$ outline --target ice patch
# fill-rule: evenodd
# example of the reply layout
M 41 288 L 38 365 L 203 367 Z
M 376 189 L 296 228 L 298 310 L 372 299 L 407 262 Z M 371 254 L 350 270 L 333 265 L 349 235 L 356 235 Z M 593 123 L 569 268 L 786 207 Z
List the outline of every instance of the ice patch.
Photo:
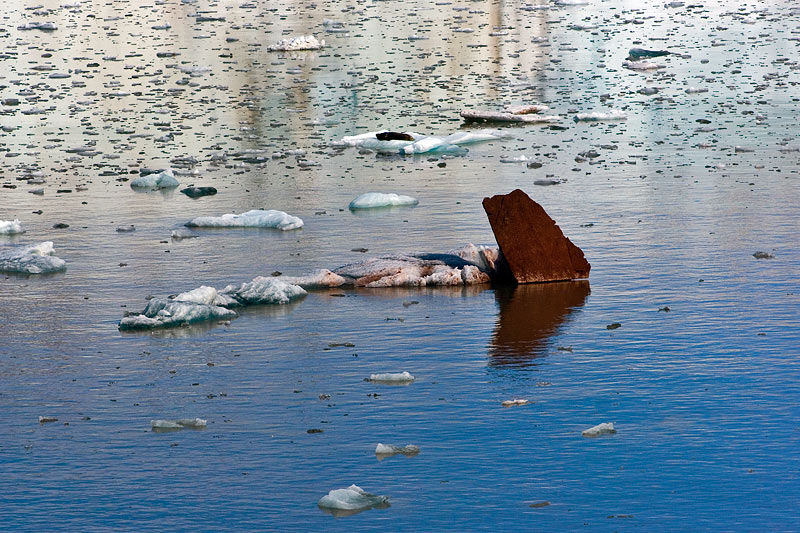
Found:
M 140 314 L 134 314 L 124 317 L 119 324 L 119 330 L 145 329 L 178 326 L 203 321 L 232 318 L 237 316 L 235 312 L 221 306 L 156 298 L 152 298 L 148 303 L 144 311 Z
M 283 39 L 279 41 L 274 45 L 267 48 L 268 51 L 291 51 L 314 50 L 321 49 L 326 45 L 324 40 L 318 40 L 312 35 L 300 35 L 302 36 Z
M 283 276 L 278 279 L 290 284 L 299 286 L 307 290 L 312 289 L 333 288 L 348 284 L 347 279 L 326 269 L 320 269 L 303 276 Z
M 420 450 L 418 446 L 411 444 L 404 446 L 397 446 L 378 443 L 375 450 L 375 454 L 378 456 L 379 460 L 384 457 L 401 454 L 408 456 L 413 456 L 419 454 Z
M 360 195 L 350 202 L 349 209 L 353 210 L 397 206 L 413 206 L 418 204 L 418 199 L 408 196 L 400 195 L 393 193 L 385 193 L 371 192 Z
M 620 110 L 612 110 L 608 112 L 577 113 L 574 117 L 575 122 L 583 121 L 603 121 L 626 120 L 627 116 L 625 112 Z
M 622 66 L 627 69 L 640 71 L 655 70 L 666 68 L 665 65 L 647 61 L 640 60 L 632 61 L 627 61 L 627 60 L 623 62 Z
M 35 245 L 15 247 L 0 248 L 0 271 L 7 272 L 30 274 L 44 274 L 66 270 L 66 262 L 55 256 L 55 252 L 51 241 L 46 241 Z
M 25 233 L 21 223 L 18 219 L 11 221 L 6 221 L 0 220 L 0 235 L 15 235 Z
M 162 430 L 177 430 L 186 428 L 199 429 L 205 428 L 207 425 L 207 421 L 199 418 L 192 418 L 190 419 L 166 420 L 159 419 L 157 420 L 151 420 L 151 428 L 155 431 Z
M 502 402 L 502 406 L 504 407 L 508 407 L 520 405 L 525 405 L 529 403 L 530 402 L 526 399 L 514 399 L 510 400 L 507 400 Z
M 389 373 L 373 374 L 369 377 L 369 381 L 373 382 L 392 383 L 409 383 L 414 381 L 415 377 L 405 370 L 403 373 Z
M 239 305 L 270 304 L 286 304 L 307 294 L 307 293 L 302 287 L 288 283 L 277 278 L 257 277 L 250 282 L 244 283 L 237 289 L 231 284 L 221 291 L 221 296 L 231 298 Z
M 221 228 L 225 227 L 276 228 L 285 231 L 301 228 L 304 224 L 302 219 L 277 210 L 252 210 L 241 214 L 225 214 L 221 216 L 203 216 L 195 218 L 188 222 L 185 226 L 192 227 L 206 227 Z
M 134 188 L 138 188 L 161 189 L 178 187 L 180 185 L 177 179 L 175 179 L 172 169 L 167 169 L 167 170 L 157 173 L 137 177 L 131 181 L 130 186 Z
M 611 434 L 616 433 L 613 423 L 602 423 L 582 431 L 582 435 L 585 437 L 594 437 L 605 434 Z
M 385 130 L 352 136 L 343 137 L 341 141 L 344 145 L 370 149 L 384 153 L 403 153 L 409 155 L 433 152 L 438 153 L 459 153 L 464 151 L 461 145 L 507 138 L 509 134 L 496 130 L 483 130 L 479 132 L 458 132 L 444 137 L 423 135 L 418 133 L 404 132 L 413 138 L 413 141 L 405 140 L 393 140 L 383 141 L 378 139 L 377 135 L 386 132 Z
M 347 488 L 332 490 L 318 501 L 318 506 L 324 508 L 342 510 L 358 510 L 390 503 L 389 498 L 385 496 L 374 495 L 367 492 L 354 484 Z

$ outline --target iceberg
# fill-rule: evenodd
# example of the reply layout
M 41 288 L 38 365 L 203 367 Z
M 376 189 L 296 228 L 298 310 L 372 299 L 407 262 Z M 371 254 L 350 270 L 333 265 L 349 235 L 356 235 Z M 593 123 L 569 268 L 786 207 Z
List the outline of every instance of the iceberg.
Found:
M 244 283 L 237 289 L 231 284 L 221 291 L 223 297 L 230 297 L 236 304 L 231 303 L 226 305 L 280 304 L 286 304 L 307 294 L 307 293 L 302 287 L 288 283 L 277 278 L 257 277 L 250 282 Z
M 304 224 L 302 219 L 277 210 L 251 210 L 241 214 L 225 214 L 221 216 L 202 216 L 193 219 L 186 224 L 187 227 L 204 227 L 221 228 L 225 227 L 276 228 L 285 231 L 301 228 Z
M 153 431 L 178 430 L 186 428 L 199 429 L 205 428 L 207 425 L 207 421 L 199 418 L 194 418 L 190 419 L 166 420 L 159 419 L 157 420 L 151 420 L 151 427 Z
M 644 71 L 651 70 L 656 70 L 666 68 L 664 64 L 658 64 L 653 62 L 641 60 L 627 61 L 623 61 L 622 66 L 627 69 L 632 70 Z
M 179 182 L 175 178 L 172 169 L 167 169 L 167 170 L 157 173 L 140 176 L 132 180 L 130 184 L 131 188 L 140 188 L 159 189 L 174 188 L 179 186 Z
M 407 456 L 413 456 L 419 454 L 420 450 L 418 446 L 411 444 L 404 446 L 385 445 L 385 444 L 378 443 L 375 450 L 375 454 L 378 456 L 379 460 L 385 457 L 401 454 Z
M 17 218 L 12 221 L 6 221 L 0 220 L 0 235 L 15 235 L 25 233 L 21 223 Z
M 603 121 L 626 120 L 627 116 L 625 112 L 620 110 L 612 110 L 608 112 L 605 112 L 577 113 L 574 117 L 575 122 L 584 121 Z
M 236 312 L 220 306 L 156 298 L 152 298 L 148 303 L 144 311 L 139 314 L 133 314 L 123 317 L 119 324 L 119 330 L 144 329 L 179 326 L 201 321 L 229 319 L 237 316 Z
M 599 436 L 605 434 L 611 434 L 616 433 L 613 423 L 602 423 L 582 431 L 582 435 L 585 437 L 594 437 Z
M 393 193 L 385 193 L 371 192 L 360 195 L 350 202 L 349 209 L 354 210 L 398 206 L 414 206 L 418 204 L 418 199 L 408 196 L 400 195 Z
M 389 498 L 386 496 L 375 495 L 368 493 L 354 484 L 347 488 L 332 490 L 318 501 L 318 507 L 337 510 L 354 510 L 370 508 L 383 505 L 388 506 Z
M 502 406 L 505 407 L 509 407 L 519 405 L 525 405 L 529 403 L 530 402 L 526 399 L 514 399 L 510 400 L 507 400 L 502 402 Z
M 414 381 L 415 377 L 405 370 L 403 373 L 389 373 L 373 374 L 370 376 L 368 381 L 386 383 L 409 383 Z
M 352 281 L 348 282 L 347 279 L 326 269 L 318 269 L 309 274 L 301 276 L 282 276 L 278 279 L 290 284 L 299 286 L 306 290 L 313 289 L 334 288 L 349 284 L 352 285 Z
M 283 39 L 279 41 L 274 45 L 268 47 L 267 51 L 292 51 L 315 50 L 321 49 L 326 45 L 324 40 L 318 40 L 312 35 L 301 35 L 301 36 Z
M 53 241 L 46 241 L 35 245 L 0 248 L 0 272 L 7 272 L 29 274 L 43 274 L 62 271 L 66 269 L 66 262 L 54 255 Z
M 501 131 L 488 129 L 477 132 L 457 132 L 448 136 L 441 137 L 437 136 L 427 136 L 419 133 L 405 132 L 401 135 L 409 137 L 414 140 L 401 139 L 379 140 L 388 131 L 384 130 L 352 136 L 343 137 L 341 141 L 344 145 L 374 150 L 383 153 L 402 153 L 408 155 L 433 152 L 438 153 L 463 153 L 465 149 L 461 145 L 507 138 L 509 135 Z

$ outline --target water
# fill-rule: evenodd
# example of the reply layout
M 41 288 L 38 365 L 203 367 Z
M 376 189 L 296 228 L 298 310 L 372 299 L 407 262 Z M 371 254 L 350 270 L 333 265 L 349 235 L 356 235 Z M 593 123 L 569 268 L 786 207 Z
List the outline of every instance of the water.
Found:
M 798 130 L 795 118 L 799 13 L 790 2 L 707 2 L 703 8 L 647 6 L 617 0 L 533 11 L 521 2 L 330 2 L 108 3 L 85 1 L 71 10 L 46 0 L 41 14 L 22 1 L 7 7 L 0 68 L 0 98 L 19 98 L 19 106 L 0 105 L 3 157 L 0 196 L 0 220 L 22 219 L 26 235 L 0 238 L 0 246 L 52 240 L 69 267 L 62 275 L 0 277 L 0 517 L 7 530 L 265 529 L 270 530 L 479 530 L 483 529 L 792 530 L 800 516 L 798 312 Z M 494 243 L 480 199 L 520 187 L 542 204 L 592 263 L 590 282 L 499 289 L 495 287 L 318 291 L 291 305 L 247 308 L 229 324 L 121 334 L 116 326 L 125 311 L 141 311 L 148 295 L 169 295 L 205 284 L 220 288 L 278 270 L 290 275 L 334 267 L 375 254 L 447 250 L 467 242 Z M 384 128 L 446 135 L 460 128 L 459 111 L 533 102 L 548 104 L 567 130 L 538 126 L 512 127 L 513 139 L 472 146 L 465 157 L 388 157 L 329 146 L 343 136 Z M 198 239 L 171 242 L 170 232 L 194 217 L 255 209 L 281 209 L 306 221 L 302 231 L 200 230 Z M 218 195 L 193 200 L 177 192 L 137 194 L 127 184 L 139 167 L 166 168 L 176 156 L 196 156 L 199 176 L 179 176 L 180 183 L 216 186 Z M 391 498 L 391 507 L 335 519 L 315 506 L 323 494 L 353 484 Z M 355 215 L 346 209 L 355 196 L 371 190 L 415 196 L 419 207 Z M 667 68 L 646 74 L 621 68 L 632 46 L 680 53 L 655 60 Z M 265 51 L 283 37 L 312 32 L 328 42 L 323 51 L 284 54 Z M 196 417 L 208 419 L 208 429 L 153 434 L 150 419 Z M 569 113 L 625 109 L 625 122 L 576 125 Z M 411 386 L 394 387 L 362 381 L 372 373 L 405 371 L 417 377 Z M 375 460 L 376 443 L 419 445 L 420 455 Z M 272 160 L 271 153 L 299 148 L 322 166 L 302 168 L 294 156 Z M 617 434 L 587 440 L 580 431 L 605 421 L 616 423 Z M 64 150 L 92 142 L 99 154 L 72 161 Z M 498 162 L 520 154 L 542 163 L 541 169 Z M 30 21 L 55 22 L 55 32 L 16 30 Z M 45 185 L 16 180 L 32 167 L 44 172 Z M 211 68 L 191 78 L 170 65 Z M 207 11 L 225 22 L 196 22 L 192 15 Z M 548 188 L 532 184 L 549 176 L 568 180 Z M 325 18 L 341 22 L 345 32 L 325 32 Z M 528 398 L 529 405 L 502 408 L 502 400 Z M 689 86 L 707 87 L 709 93 L 685 94 Z M 658 87 L 656 96 L 636 93 L 642 87 Z M 58 417 L 58 422 L 38 424 L 39 415 Z M 774 259 L 754 259 L 755 251 L 771 252 Z M 575 161 L 591 148 L 600 156 Z M 114 231 L 133 223 L 133 234 Z M 25 191 L 44 186 L 42 197 Z M 55 71 L 30 70 L 51 63 Z

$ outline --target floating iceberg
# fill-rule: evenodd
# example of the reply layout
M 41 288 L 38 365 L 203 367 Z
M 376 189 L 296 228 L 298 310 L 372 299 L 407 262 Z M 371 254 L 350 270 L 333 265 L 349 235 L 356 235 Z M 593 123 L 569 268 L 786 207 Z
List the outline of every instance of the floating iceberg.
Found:
M 594 437 L 605 434 L 611 434 L 616 433 L 613 423 L 602 423 L 582 431 L 582 435 L 585 437 Z
M 517 112 L 504 112 L 477 110 L 462 110 L 460 116 L 467 122 L 497 122 L 520 123 L 548 123 L 558 121 L 559 117 L 552 115 L 537 115 L 538 111 L 527 111 L 523 113 Z M 530 106 L 526 109 L 536 106 Z
M 199 429 L 205 428 L 207 425 L 207 421 L 199 418 L 193 418 L 191 419 L 165 420 L 151 420 L 151 427 L 154 431 L 173 430 L 177 430 L 186 428 Z
M 131 181 L 130 186 L 134 188 L 138 188 L 161 189 L 178 187 L 180 185 L 177 179 L 175 179 L 172 169 L 167 169 L 167 170 L 157 173 L 137 177 Z
M 371 192 L 360 195 L 350 202 L 349 209 L 354 210 L 398 206 L 413 206 L 418 204 L 418 199 L 408 196 L 400 195 L 393 193 L 385 193 Z
M 401 454 L 408 456 L 413 456 L 419 454 L 420 450 L 418 446 L 411 444 L 404 446 L 385 445 L 385 444 L 378 443 L 375 450 L 375 454 L 381 459 L 383 457 Z
M 386 496 L 381 496 L 368 493 L 354 484 L 347 488 L 332 490 L 318 501 L 318 506 L 323 508 L 341 510 L 353 510 L 364 509 L 388 504 L 390 499 Z
M 25 233 L 21 223 L 18 219 L 11 221 L 6 221 L 0 220 L 0 235 L 15 235 Z
M 55 252 L 51 241 L 46 241 L 35 245 L 3 248 L 0 248 L 0 271 L 27 274 L 44 274 L 66 270 L 66 262 L 55 256 Z
M 369 377 L 369 381 L 373 382 L 392 383 L 409 383 L 414 381 L 415 377 L 405 370 L 403 373 L 389 373 L 373 374 Z
M 300 35 L 302 36 L 283 39 L 279 41 L 274 45 L 267 48 L 268 51 L 291 51 L 314 50 L 321 49 L 326 45 L 324 40 L 319 41 L 312 35 Z
M 144 311 L 140 314 L 134 314 L 124 317 L 119 324 L 119 330 L 144 329 L 179 326 L 201 321 L 220 319 L 228 319 L 237 316 L 235 312 L 220 306 L 170 300 L 158 298 L 152 298 L 148 303 Z
M 206 227 L 221 228 L 225 227 L 276 228 L 285 231 L 301 228 L 304 224 L 302 219 L 277 210 L 253 210 L 240 214 L 225 214 L 221 216 L 205 216 L 194 218 L 185 225 L 191 227 Z
M 353 285 L 352 281 L 326 269 L 320 269 L 303 276 L 282 276 L 278 279 L 290 284 L 299 286 L 306 290 L 313 289 L 332 288 L 350 284 Z
M 422 135 L 418 133 L 406 132 L 402 134 L 413 140 L 395 138 L 391 140 L 380 140 L 386 130 L 371 132 L 354 136 L 346 136 L 340 141 L 345 145 L 369 149 L 384 153 L 403 153 L 408 155 L 432 152 L 439 153 L 460 153 L 465 152 L 461 145 L 507 138 L 509 135 L 498 130 L 483 130 L 479 132 L 459 132 L 443 137 Z
M 48 22 L 30 22 L 23 25 L 18 26 L 17 29 L 23 31 L 34 30 L 38 30 L 47 32 L 52 31 L 56 31 L 57 27 L 54 23 Z
M 502 402 L 502 406 L 504 407 L 508 407 L 520 405 L 525 405 L 529 403 L 530 402 L 526 399 L 514 399 L 510 400 L 507 400 Z
M 633 61 L 624 61 L 622 65 L 625 68 L 631 70 L 645 71 L 650 70 L 656 70 L 666 68 L 665 65 L 647 61 L 641 60 L 637 60 Z
M 229 305 L 277 304 L 286 304 L 307 294 L 303 288 L 297 285 L 290 284 L 277 278 L 257 277 L 250 282 L 244 283 L 238 288 L 231 284 L 221 291 L 221 296 L 225 298 L 231 297 L 237 304 L 226 304 Z
M 625 112 L 620 110 L 612 110 L 608 112 L 577 113 L 574 117 L 575 122 L 583 121 L 603 121 L 626 120 L 627 116 Z

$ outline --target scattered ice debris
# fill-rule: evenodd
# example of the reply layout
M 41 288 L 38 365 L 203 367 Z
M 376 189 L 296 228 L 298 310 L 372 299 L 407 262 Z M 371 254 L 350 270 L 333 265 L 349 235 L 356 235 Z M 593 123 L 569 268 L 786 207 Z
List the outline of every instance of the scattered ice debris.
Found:
M 172 298 L 151 298 L 143 312 L 126 315 L 119 323 L 119 330 L 147 329 L 180 326 L 203 321 L 230 319 L 236 317 L 237 313 L 229 308 L 259 304 L 286 304 L 307 294 L 305 290 L 299 286 L 290 284 L 276 278 L 258 277 L 249 282 L 238 285 L 229 285 L 220 291 L 208 286 L 203 286 L 177 295 Z
M 142 175 L 134 179 L 130 182 L 130 186 L 134 188 L 162 189 L 169 188 L 173 188 L 179 186 L 179 182 L 174 176 L 172 169 L 168 169 L 161 172 Z
M 513 399 L 511 400 L 507 400 L 502 402 L 502 406 L 504 407 L 508 407 L 520 405 L 525 405 L 529 403 L 529 400 L 525 399 Z
M 268 51 L 292 51 L 315 50 L 321 49 L 326 45 L 324 40 L 318 40 L 312 35 L 300 35 L 302 36 L 283 39 L 279 41 L 274 45 L 267 48 Z
M 182 188 L 180 192 L 192 198 L 197 198 L 210 195 L 214 195 L 217 193 L 217 189 L 213 187 L 208 186 L 204 186 L 200 187 L 191 186 L 183 189 Z
M 624 111 L 618 110 L 612 110 L 608 112 L 577 113 L 574 117 L 575 122 L 583 121 L 602 121 L 625 120 L 627 119 L 627 115 Z
M 634 47 L 629 50 L 628 57 L 632 60 L 638 60 L 644 58 L 652 58 L 670 55 L 670 52 L 665 50 L 652 50 L 636 47 Z
M 553 5 L 562 6 L 583 6 L 589 4 L 589 0 L 555 0 Z
M 221 216 L 203 216 L 195 218 L 188 222 L 185 226 L 192 227 L 204 227 L 221 228 L 225 227 L 276 228 L 285 231 L 301 228 L 304 224 L 301 219 L 278 210 L 251 210 L 241 214 L 225 214 Z
M 346 136 L 340 141 L 345 145 L 368 149 L 383 153 L 403 153 L 408 155 L 432 152 L 439 153 L 463 153 L 464 150 L 461 145 L 507 138 L 510 134 L 497 130 L 486 129 L 474 132 L 468 131 L 457 132 L 445 137 L 429 136 L 412 132 L 404 132 L 402 137 L 395 135 L 388 137 L 384 136 L 386 130 L 371 132 L 353 136 Z
M 387 496 L 374 495 L 367 492 L 354 484 L 347 488 L 332 490 L 318 501 L 318 506 L 324 508 L 338 510 L 356 510 L 370 508 L 378 506 L 388 506 L 389 500 Z
M 178 430 L 186 428 L 197 429 L 201 429 L 207 427 L 207 421 L 199 418 L 192 418 L 190 419 L 166 420 L 161 419 L 155 420 L 151 420 L 151 427 L 154 431 L 173 430 Z
M 546 106 L 527 106 L 507 109 L 503 112 L 480 110 L 462 110 L 459 115 L 467 122 L 498 122 L 521 123 L 548 123 L 558 121 L 559 117 L 551 115 L 539 115 L 540 110 L 547 109 Z
M 642 71 L 655 70 L 666 68 L 665 65 L 643 60 L 629 61 L 623 61 L 622 66 L 627 69 L 632 70 Z
M 49 416 L 39 416 L 38 419 L 39 423 L 47 423 L 59 421 L 57 417 Z
M 25 233 L 25 232 L 19 219 L 15 219 L 12 221 L 6 221 L 0 220 L 0 235 L 15 235 Z
M 754 258 L 759 259 L 772 259 L 776 256 L 768 252 L 760 251 L 756 251 L 756 252 L 752 254 Z
M 388 373 L 374 374 L 370 375 L 368 381 L 384 383 L 409 383 L 414 381 L 415 377 L 405 370 L 404 372 L 398 373 Z
M 386 457 L 402 454 L 408 457 L 417 455 L 420 451 L 418 446 L 411 444 L 404 446 L 397 446 L 378 443 L 375 450 L 375 453 L 379 460 L 381 460 Z
M 616 433 L 613 423 L 608 422 L 606 423 L 601 423 L 588 429 L 582 431 L 582 435 L 585 437 L 596 437 L 605 434 L 611 434 Z
M 412 197 L 393 193 L 385 193 L 371 192 L 360 195 L 350 202 L 349 209 L 353 210 L 399 206 L 414 206 L 418 204 L 418 200 Z
M 53 241 L 46 241 L 35 245 L 10 247 L 0 248 L 0 271 L 7 272 L 31 274 L 43 274 L 62 271 L 66 269 L 66 262 L 54 255 Z

